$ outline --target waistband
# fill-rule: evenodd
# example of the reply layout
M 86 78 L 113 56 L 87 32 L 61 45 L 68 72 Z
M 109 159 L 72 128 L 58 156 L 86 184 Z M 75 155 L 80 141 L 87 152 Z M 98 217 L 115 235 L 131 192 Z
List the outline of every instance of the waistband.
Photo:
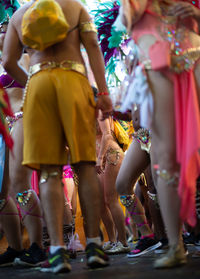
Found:
M 29 77 L 30 77 L 39 72 L 45 70 L 53 69 L 58 68 L 60 68 L 64 70 L 72 70 L 77 72 L 85 76 L 86 76 L 86 70 L 84 65 L 80 63 L 73 61 L 69 60 L 65 60 L 61 62 L 50 61 L 46 61 L 39 63 L 38 63 L 34 65 L 29 68 Z

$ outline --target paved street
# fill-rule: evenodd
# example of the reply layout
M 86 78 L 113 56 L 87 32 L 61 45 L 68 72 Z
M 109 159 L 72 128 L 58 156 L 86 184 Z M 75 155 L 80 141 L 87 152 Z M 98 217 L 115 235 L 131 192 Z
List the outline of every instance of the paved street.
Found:
M 155 255 L 153 251 L 149 254 L 136 258 L 128 259 L 126 255 L 122 254 L 120 255 L 110 256 L 110 266 L 103 269 L 91 270 L 86 268 L 85 260 L 85 256 L 83 252 L 79 253 L 77 259 L 71 260 L 72 270 L 69 274 L 64 274 L 54 275 L 50 273 L 42 273 L 35 268 L 21 268 L 17 267 L 3 268 L 0 269 L 0 279 L 5 279 L 9 278 L 18 279 L 44 279 L 57 278 L 80 279 L 87 279 L 85 278 L 94 279 L 102 279 L 106 278 L 111 279 L 166 279 L 200 279 L 200 258 L 191 258 L 195 248 L 194 246 L 188 246 L 189 250 L 188 263 L 186 266 L 179 268 L 161 270 L 157 270 L 153 269 L 152 264 L 158 255 Z

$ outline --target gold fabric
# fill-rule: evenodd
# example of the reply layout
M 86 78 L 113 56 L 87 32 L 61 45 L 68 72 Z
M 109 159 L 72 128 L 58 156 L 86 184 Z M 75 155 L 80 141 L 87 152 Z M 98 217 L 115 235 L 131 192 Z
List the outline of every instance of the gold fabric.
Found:
M 97 34 L 97 28 L 96 28 L 94 23 L 90 21 L 86 22 L 83 22 L 81 23 L 79 28 L 80 30 L 80 32 L 96 32 Z
M 119 144 L 123 145 L 123 151 L 126 151 L 130 143 L 129 137 L 127 133 L 121 125 L 117 120 L 115 120 L 113 121 L 114 125 L 114 134 L 116 138 L 119 143 Z
M 23 110 L 23 106 L 26 96 L 30 78 L 35 74 L 43 70 L 48 70 L 56 68 L 60 68 L 64 70 L 72 70 L 77 72 L 81 74 L 86 76 L 86 70 L 84 65 L 75 61 L 67 60 L 65 60 L 61 62 L 49 61 L 45 61 L 34 65 L 29 68 L 29 73 L 28 78 L 24 92 L 24 93 L 21 105 L 21 110 Z
M 25 45 L 33 49 L 42 51 L 46 48 L 65 39 L 69 28 L 69 24 L 67 22 L 60 6 L 56 1 L 52 0 L 38 0 L 33 3 L 33 5 L 28 8 L 24 15 L 22 19 L 22 27 L 21 25 L 22 33 L 22 40 Z
M 66 149 L 66 144 L 69 148 L 70 158 L 70 163 L 74 164 L 83 161 L 96 161 L 96 150 L 95 146 L 96 134 L 96 128 L 95 109 L 96 105 L 91 87 L 86 77 L 79 73 L 58 67 L 39 71 L 30 78 L 23 110 L 24 112 L 23 120 L 24 126 L 24 153 L 23 164 L 36 169 L 40 169 L 40 164 L 45 164 L 64 165 L 68 163 L 68 155 Z

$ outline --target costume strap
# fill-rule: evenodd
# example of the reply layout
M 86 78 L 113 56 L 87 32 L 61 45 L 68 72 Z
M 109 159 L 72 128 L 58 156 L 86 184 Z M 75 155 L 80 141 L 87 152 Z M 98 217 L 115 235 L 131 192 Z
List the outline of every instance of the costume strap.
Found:
M 19 217 L 19 213 L 11 213 L 7 212 L 9 213 L 3 212 L 2 213 L 3 210 L 6 206 L 10 198 L 10 196 L 6 197 L 8 198 L 2 199 L 0 201 L 0 215 L 13 215 L 11 216 L 18 215 Z
M 28 211 L 26 211 L 20 207 L 20 209 L 23 214 L 24 215 L 22 219 L 24 220 L 24 219 L 27 215 L 40 218 L 42 219 L 44 217 L 37 214 L 33 214 L 31 213 L 36 206 L 38 205 L 38 201 L 36 200 Z

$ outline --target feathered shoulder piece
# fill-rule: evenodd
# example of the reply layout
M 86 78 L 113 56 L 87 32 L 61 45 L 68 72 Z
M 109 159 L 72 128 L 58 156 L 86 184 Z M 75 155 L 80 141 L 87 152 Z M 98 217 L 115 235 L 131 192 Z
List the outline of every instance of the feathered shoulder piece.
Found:
M 117 18 L 119 14 L 120 2 L 118 1 L 109 1 L 107 2 L 102 2 L 98 3 L 98 5 L 97 9 L 92 11 L 92 13 L 94 16 L 94 21 L 98 31 L 98 37 L 103 55 L 104 55 L 105 64 L 106 66 L 111 58 L 111 57 L 115 57 L 118 53 L 117 49 L 123 41 L 123 37 L 126 33 L 125 29 L 124 31 L 116 31 L 113 27 L 113 25 Z
M 0 22 L 1 24 L 5 23 L 9 21 L 9 18 L 11 18 L 13 14 L 20 6 L 19 2 L 16 0 L 0 0 Z

